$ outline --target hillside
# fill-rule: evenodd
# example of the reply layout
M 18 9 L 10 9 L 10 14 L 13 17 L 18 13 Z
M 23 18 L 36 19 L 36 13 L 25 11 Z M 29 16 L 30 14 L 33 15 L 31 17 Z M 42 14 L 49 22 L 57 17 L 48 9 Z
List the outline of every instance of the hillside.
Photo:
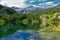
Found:
M 11 14 L 18 13 L 12 9 L 11 8 L 0 5 L 0 15 L 1 13 L 4 14 Z

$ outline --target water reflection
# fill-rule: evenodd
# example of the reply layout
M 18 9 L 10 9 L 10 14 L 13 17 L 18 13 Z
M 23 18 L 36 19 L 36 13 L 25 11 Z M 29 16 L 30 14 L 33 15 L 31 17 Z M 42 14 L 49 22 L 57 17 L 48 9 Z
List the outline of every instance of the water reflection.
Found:
M 36 23 L 32 25 L 31 23 L 25 24 L 21 22 L 19 23 L 19 22 L 17 23 L 15 22 L 15 23 L 10 22 L 10 23 L 7 24 L 6 27 L 3 29 L 2 30 L 0 34 L 2 36 L 3 35 L 4 37 L 3 36 L 1 40 L 40 40 L 40 36 L 39 36 L 39 33 L 36 33 L 37 31 L 36 30 L 38 30 L 40 25 L 38 23 Z M 15 31 L 20 30 L 18 32 Z M 23 31 L 23 30 L 26 30 L 26 31 Z M 35 30 L 33 31 L 33 30 Z M 31 31 L 30 31 L 31 30 Z M 4 35 L 3 34 L 4 34 Z M 7 36 L 6 36 L 7 35 Z M 9 35 L 9 36 L 8 36 Z
M 1 40 L 60 40 L 60 32 L 55 31 L 51 31 L 53 32 L 47 30 L 43 31 L 39 31 L 38 33 L 38 30 L 42 29 L 40 27 L 40 23 L 33 23 L 33 26 L 31 23 L 25 24 L 21 22 L 19 23 L 9 23 L 5 28 L 1 29 L 3 31 L 0 31 L 0 37 L 2 35 L 5 36 L 0 39 Z M 45 26 L 44 30 L 46 28 Z M 17 32 L 17 30 L 18 30 L 18 31 Z M 25 30 L 25 31 L 24 32 L 24 30 Z M 4 34 L 5 35 L 3 35 L 3 34 Z M 9 36 L 6 36 L 7 35 Z
M 1 38 L 0 40 L 41 40 L 41 39 L 38 33 L 33 31 L 33 30 L 28 31 L 24 31 L 20 30 L 20 31 L 10 35 L 6 37 Z M 30 31 L 31 31 L 31 32 L 30 33 Z

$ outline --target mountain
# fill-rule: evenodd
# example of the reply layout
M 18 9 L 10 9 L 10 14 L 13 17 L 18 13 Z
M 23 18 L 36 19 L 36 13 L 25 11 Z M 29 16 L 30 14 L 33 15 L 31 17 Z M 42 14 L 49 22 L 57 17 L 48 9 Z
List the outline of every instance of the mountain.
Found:
M 37 12 L 42 10 L 42 8 L 31 6 L 24 8 L 12 7 L 10 7 L 20 13 L 28 13 Z
M 8 7 L 0 5 L 0 14 L 11 14 L 16 13 L 16 11 Z
M 0 5 L 0 9 L 4 6 Z
M 41 11 L 42 9 L 37 7 L 31 6 L 27 7 L 22 10 L 24 13 L 29 13 Z
M 60 8 L 60 4 L 54 7 L 55 8 Z
M 41 12 L 48 11 L 52 11 L 56 9 L 56 10 L 60 9 L 60 5 L 56 5 L 58 6 L 54 6 L 48 7 L 49 6 L 45 7 L 37 7 L 31 6 L 24 8 L 12 7 L 11 8 L 20 13 L 30 13 L 39 12 L 43 11 Z

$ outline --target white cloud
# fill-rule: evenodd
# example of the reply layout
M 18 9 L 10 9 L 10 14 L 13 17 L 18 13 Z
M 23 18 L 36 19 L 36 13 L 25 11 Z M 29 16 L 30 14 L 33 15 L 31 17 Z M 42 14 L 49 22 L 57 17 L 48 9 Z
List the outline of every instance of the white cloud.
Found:
M 35 2 L 34 0 L 31 0 L 30 3 Z
M 52 2 L 46 2 L 47 5 L 51 5 L 55 3 Z
M 1 0 L 0 3 L 0 4 L 11 7 L 12 6 L 23 7 L 25 5 L 24 2 L 26 0 Z
M 50 1 L 52 2 L 48 2 L 45 4 L 55 6 L 60 5 L 58 4 L 54 4 L 54 2 Z
M 38 1 L 37 0 L 28 0 L 29 2 L 26 2 L 27 0 L 0 0 L 0 4 L 5 5 L 5 6 L 9 6 L 10 8 L 11 6 L 22 7 L 23 8 L 23 7 L 27 7 L 27 6 L 33 5 L 33 6 L 49 6 L 49 5 L 56 5 L 56 4 L 54 4 L 54 2 L 53 1 L 50 1 L 50 2 L 44 2 L 48 0 L 38 0 Z M 39 3 L 39 1 L 42 1 L 43 3 Z M 37 4 L 36 1 L 37 1 Z M 34 4 L 31 4 L 34 3 Z M 31 2 L 29 3 L 29 2 Z M 25 3 L 26 2 L 26 3 Z M 27 3 L 27 4 L 26 4 Z

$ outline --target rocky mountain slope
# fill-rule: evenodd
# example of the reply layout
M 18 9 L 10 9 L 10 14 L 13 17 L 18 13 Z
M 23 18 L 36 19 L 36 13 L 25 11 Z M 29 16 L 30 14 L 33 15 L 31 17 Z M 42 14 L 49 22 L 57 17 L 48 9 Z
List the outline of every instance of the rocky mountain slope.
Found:
M 58 6 L 50 7 L 37 7 L 31 6 L 24 8 L 12 7 L 10 7 L 20 13 L 28 13 L 39 12 L 43 11 L 44 13 L 44 11 L 53 10 L 58 9 L 56 8 L 60 9 L 60 5 L 56 5 Z

